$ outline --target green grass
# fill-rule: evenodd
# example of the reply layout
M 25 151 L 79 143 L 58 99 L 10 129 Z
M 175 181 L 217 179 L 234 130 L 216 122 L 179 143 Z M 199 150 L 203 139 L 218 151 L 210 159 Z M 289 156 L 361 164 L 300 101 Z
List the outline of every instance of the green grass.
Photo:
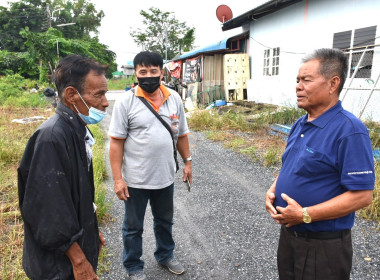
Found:
M 278 111 L 268 110 L 260 114 L 257 119 L 256 121 L 264 125 L 267 124 L 291 124 L 293 123 L 302 116 L 305 115 L 305 111 L 302 109 L 291 107 L 283 107 L 276 110 Z
M 91 125 L 89 127 L 94 136 L 96 142 L 94 146 L 92 147 L 93 151 L 93 163 L 94 173 L 95 195 L 95 203 L 97 206 L 97 215 L 99 220 L 103 220 L 107 214 L 110 204 L 106 202 L 106 187 L 104 181 L 107 176 L 105 158 L 104 150 L 105 152 L 105 146 L 106 136 L 102 129 L 99 125 Z
M 234 150 L 238 150 L 243 147 L 245 146 L 246 142 L 244 137 L 241 137 L 237 136 L 230 140 L 225 142 L 224 145 L 224 147 L 233 149 Z
M 0 76 L 0 106 L 5 107 L 10 107 L 17 108 L 21 107 L 25 108 L 34 107 L 32 108 L 41 107 L 45 107 L 46 103 L 43 93 L 43 89 L 44 89 L 49 85 L 45 84 L 39 85 L 34 81 L 28 79 L 24 79 L 21 75 L 17 74 L 13 74 L 15 75 Z M 34 93 L 30 93 L 30 90 L 37 87 L 39 88 L 38 92 Z
M 373 200 L 371 204 L 367 207 L 361 210 L 360 211 L 360 215 L 365 218 L 369 220 L 374 220 L 379 222 L 380 224 L 380 162 L 376 162 L 375 165 L 375 173 L 376 179 L 375 186 L 373 194 Z
M 277 148 L 271 147 L 269 147 L 269 148 L 264 155 L 264 165 L 267 166 L 273 166 L 280 163 L 280 156 Z
M 243 131 L 253 131 L 259 128 L 261 126 L 257 123 L 252 123 L 247 121 L 247 117 L 245 115 L 236 113 L 231 111 L 221 114 L 215 109 L 207 111 L 203 110 L 193 112 L 189 121 L 189 125 L 192 129 L 197 131 L 204 130 L 230 130 L 228 129 Z
M 259 159 L 257 158 L 259 158 L 255 147 L 251 146 L 240 150 L 240 153 L 244 154 L 248 156 L 255 162 Z
M 226 139 L 226 133 L 223 131 L 217 131 L 211 130 L 206 133 L 206 138 L 207 138 L 214 141 L 222 141 Z
M 114 78 L 109 80 L 108 83 L 108 89 L 111 90 L 125 90 L 126 87 L 131 87 L 136 80 L 134 76 L 132 76 L 127 79 L 125 78 L 114 79 Z

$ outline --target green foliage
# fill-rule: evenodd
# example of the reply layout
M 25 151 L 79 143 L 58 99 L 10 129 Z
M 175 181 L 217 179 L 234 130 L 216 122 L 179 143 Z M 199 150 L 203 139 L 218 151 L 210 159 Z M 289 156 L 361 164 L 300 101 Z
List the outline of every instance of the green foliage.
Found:
M 95 59 L 100 63 L 110 66 L 106 75 L 109 79 L 117 68 L 115 60 L 116 56 L 106 45 L 99 43 L 97 36 L 91 39 L 90 32 L 97 34 L 101 21 L 104 16 L 103 11 L 97 12 L 94 5 L 86 0 L 75 0 L 71 1 L 57 0 L 26 0 L 12 3 L 9 8 L 0 7 L 0 49 L 8 51 L 0 55 L 0 74 L 5 74 L 8 69 L 15 73 L 19 73 L 26 77 L 38 79 L 42 82 L 48 81 L 60 59 L 70 54 L 78 54 Z M 56 26 L 64 23 L 75 23 L 74 25 L 64 26 Z
M 27 77 L 35 76 L 38 72 L 38 68 L 36 64 L 30 58 L 29 54 L 26 52 L 9 52 L 5 50 L 3 51 L 0 50 L 0 75 L 7 75 L 17 73 L 23 74 Z
M 167 59 L 169 60 L 173 58 L 182 51 L 187 51 L 193 48 L 195 38 L 194 33 L 196 28 L 188 28 L 185 22 L 179 22 L 175 17 L 172 12 L 164 12 L 157 8 L 152 7 L 147 11 L 141 10 L 140 14 L 143 18 L 144 29 L 137 28 L 130 33 L 136 43 L 143 49 L 160 53 L 165 60 L 166 56 L 166 50 L 165 46 L 167 46 Z
M 105 65 L 109 65 L 109 68 L 106 74 L 107 77 L 112 77 L 112 73 L 116 70 L 117 66 L 115 62 L 116 54 L 108 49 L 106 45 L 99 43 L 97 38 L 75 39 L 65 39 L 59 30 L 50 27 L 46 32 L 38 33 L 34 33 L 25 28 L 20 33 L 26 40 L 25 44 L 28 48 L 30 56 L 34 57 L 35 64 L 39 64 L 40 77 L 39 78 L 40 81 L 48 81 L 49 76 L 53 73 L 54 69 L 58 63 L 60 58 L 64 57 L 71 54 L 77 54 L 92 58 Z
M 19 1 L 11 3 L 10 8 L 0 7 L 0 45 L 2 49 L 14 52 L 22 52 L 26 51 L 26 47 L 24 44 L 25 40 L 19 35 L 19 31 L 27 26 L 31 30 L 34 32 L 41 32 L 47 17 L 45 14 L 46 8 L 45 3 L 43 7 L 41 1 Z
M 15 74 L 2 77 L 0 77 L 0 106 L 7 107 L 41 107 L 46 105 L 46 102 L 42 93 L 42 89 L 47 85 L 43 84 L 38 85 L 35 81 L 23 78 L 20 74 Z M 36 87 L 40 87 L 40 92 L 34 93 L 29 93 L 30 89 L 34 88 Z
M 40 33 L 45 31 L 54 26 L 60 29 L 64 37 L 74 39 L 90 38 L 90 32 L 97 34 L 104 14 L 104 11 L 96 11 L 94 4 L 87 0 L 73 0 L 69 1 L 59 0 L 25 0 L 11 3 L 10 8 L 0 7 L 0 47 L 4 49 L 15 52 L 19 52 L 26 51 L 25 38 L 19 35 L 20 30 L 28 28 L 32 33 Z M 75 23 L 74 25 L 64 26 L 57 26 L 59 24 Z

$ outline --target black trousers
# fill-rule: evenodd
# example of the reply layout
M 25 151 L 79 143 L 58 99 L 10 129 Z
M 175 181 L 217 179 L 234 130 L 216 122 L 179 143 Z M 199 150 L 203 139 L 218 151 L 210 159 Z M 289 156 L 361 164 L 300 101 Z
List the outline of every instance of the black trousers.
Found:
M 281 227 L 279 245 L 277 255 L 278 271 L 280 280 L 341 280 L 350 279 L 350 274 L 352 266 L 352 253 L 353 255 L 351 236 L 351 231 L 347 231 L 343 232 L 341 237 L 332 239 L 319 239 L 297 236 L 293 234 L 284 226 Z

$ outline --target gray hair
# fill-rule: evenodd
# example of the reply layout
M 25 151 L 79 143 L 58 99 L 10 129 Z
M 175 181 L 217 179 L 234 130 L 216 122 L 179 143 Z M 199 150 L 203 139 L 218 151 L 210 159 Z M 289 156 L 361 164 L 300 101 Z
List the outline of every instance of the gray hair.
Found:
M 345 81 L 347 77 L 348 67 L 348 60 L 346 55 L 342 51 L 338 49 L 327 48 L 323 48 L 315 50 L 310 54 L 306 55 L 302 60 L 303 64 L 311 60 L 318 60 L 320 63 L 319 73 L 327 79 L 329 79 L 334 76 L 338 76 L 340 79 L 340 83 L 338 91 L 338 95 L 342 91 Z

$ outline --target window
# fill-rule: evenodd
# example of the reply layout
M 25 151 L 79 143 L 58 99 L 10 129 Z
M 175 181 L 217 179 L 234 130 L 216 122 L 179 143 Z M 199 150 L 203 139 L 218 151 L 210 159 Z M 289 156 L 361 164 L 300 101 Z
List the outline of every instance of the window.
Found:
M 352 76 L 364 51 L 367 46 L 364 56 L 357 72 L 355 78 L 371 78 L 371 73 L 374 53 L 373 46 L 375 42 L 376 30 L 376 26 L 369 27 L 357 29 L 352 32 L 351 30 L 337 33 L 334 34 L 333 43 L 333 48 L 341 49 L 348 52 L 349 57 L 350 77 Z
M 280 48 L 278 47 L 276 48 L 264 50 L 264 56 L 263 71 L 263 76 L 279 75 L 279 64 L 280 52 Z
M 270 51 L 269 49 L 264 51 L 264 62 L 263 71 L 263 75 L 269 75 L 269 67 L 270 57 L 269 59 L 270 55 Z
M 279 64 L 280 48 L 278 47 L 273 49 L 272 68 L 272 75 L 278 75 L 279 73 Z

